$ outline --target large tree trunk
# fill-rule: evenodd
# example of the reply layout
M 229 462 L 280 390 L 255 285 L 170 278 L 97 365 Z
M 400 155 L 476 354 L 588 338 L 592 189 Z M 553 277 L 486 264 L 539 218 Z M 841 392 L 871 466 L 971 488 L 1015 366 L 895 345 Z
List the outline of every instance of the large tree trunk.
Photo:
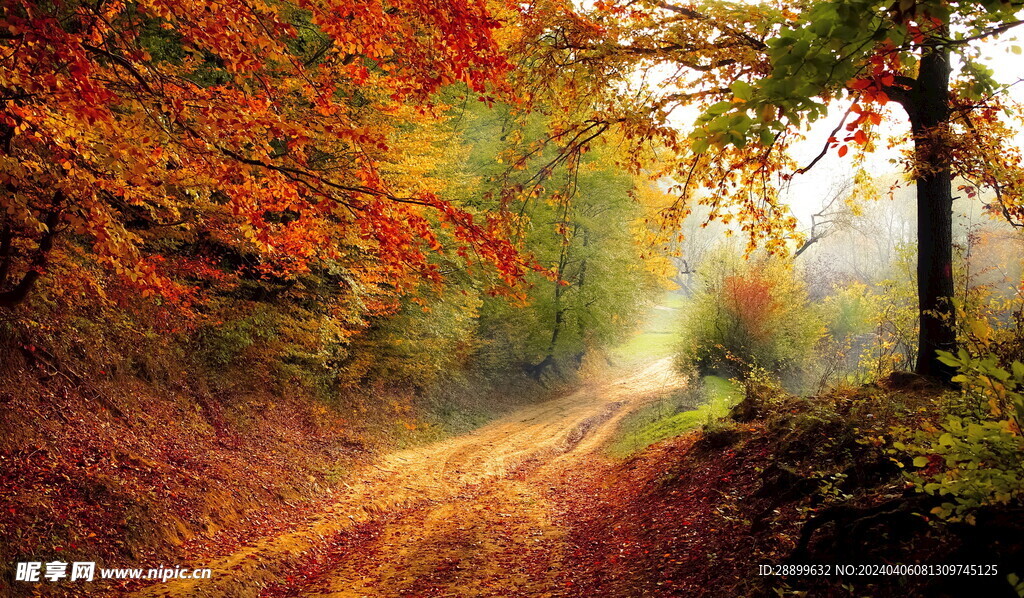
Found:
M 911 95 L 913 107 L 909 110 L 915 142 L 917 185 L 918 261 L 917 269 L 920 324 L 916 373 L 947 379 L 953 376 L 953 370 L 937 359 L 936 350 L 956 351 L 955 314 L 952 303 L 954 288 L 952 266 L 952 178 L 946 141 L 949 121 L 949 88 L 950 68 L 948 51 L 933 51 L 922 56 L 917 84 Z
M 917 181 L 918 229 L 918 293 L 920 313 L 919 345 L 916 372 L 923 375 L 950 378 L 954 375 L 952 369 L 938 361 L 936 351 L 956 351 L 955 315 L 952 305 L 953 290 L 952 261 L 952 209 L 951 180 L 949 169 L 941 172 L 921 178 Z

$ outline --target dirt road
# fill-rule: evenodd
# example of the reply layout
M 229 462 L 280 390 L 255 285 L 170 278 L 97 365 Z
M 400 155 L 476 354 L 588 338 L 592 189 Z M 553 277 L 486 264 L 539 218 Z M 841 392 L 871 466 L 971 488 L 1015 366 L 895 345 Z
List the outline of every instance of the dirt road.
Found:
M 327 597 L 390 596 L 542 596 L 556 594 L 556 578 L 565 545 L 548 495 L 558 487 L 562 472 L 585 467 L 627 413 L 685 382 L 672 372 L 669 358 L 635 367 L 596 375 L 575 393 L 515 412 L 472 433 L 427 446 L 391 454 L 347 478 L 346 492 L 326 511 L 290 532 L 251 546 L 210 565 L 214 570 L 212 580 L 158 584 L 139 596 L 258 596 L 262 593 L 279 596 Z M 304 555 L 320 555 L 317 571 L 304 566 Z

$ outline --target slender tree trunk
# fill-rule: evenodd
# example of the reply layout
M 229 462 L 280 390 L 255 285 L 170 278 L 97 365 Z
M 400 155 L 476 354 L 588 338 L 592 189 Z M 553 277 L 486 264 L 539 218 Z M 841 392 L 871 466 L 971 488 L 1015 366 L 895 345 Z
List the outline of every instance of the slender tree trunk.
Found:
M 562 304 L 562 296 L 564 287 L 561 283 L 564 273 L 567 256 L 567 246 L 563 245 L 557 269 L 557 279 L 554 283 L 554 295 L 553 299 L 554 315 L 554 319 L 551 338 L 549 345 L 545 362 L 553 361 L 559 338 L 564 320 L 564 308 Z
M 955 314 L 952 303 L 954 292 L 952 254 L 952 178 L 946 141 L 950 116 L 949 99 L 950 68 L 948 51 L 935 50 L 922 56 L 916 88 L 912 93 L 913 109 L 909 110 L 915 143 L 917 184 L 918 263 L 917 268 L 920 326 L 916 372 L 923 375 L 947 379 L 953 376 L 953 369 L 937 360 L 936 350 L 956 351 Z
M 569 244 L 567 240 L 563 240 L 560 251 L 554 284 L 554 294 L 553 298 L 554 318 L 552 332 L 546 355 L 540 363 L 530 368 L 535 378 L 539 380 L 546 370 L 555 365 L 555 354 L 564 321 L 564 314 L 565 310 L 562 304 L 563 285 L 561 284 L 567 263 Z M 563 223 L 568 224 L 568 205 L 563 214 Z
M 589 231 L 586 227 L 582 227 L 582 234 L 583 238 L 582 243 L 582 257 L 579 273 L 576 283 L 577 293 L 583 293 L 586 288 L 586 281 L 588 261 L 587 260 L 587 249 L 589 245 Z M 575 361 L 578 369 L 581 365 L 586 352 L 587 322 L 584 311 L 578 314 L 577 321 L 577 329 L 581 345 L 580 351 L 575 355 Z M 577 231 L 581 228 L 577 225 Z

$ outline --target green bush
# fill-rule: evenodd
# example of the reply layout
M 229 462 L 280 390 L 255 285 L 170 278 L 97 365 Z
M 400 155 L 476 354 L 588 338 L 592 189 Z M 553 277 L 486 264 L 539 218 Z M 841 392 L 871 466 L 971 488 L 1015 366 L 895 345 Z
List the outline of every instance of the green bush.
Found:
M 917 469 L 906 474 L 920 491 L 951 499 L 934 509 L 933 513 L 943 518 L 971 520 L 970 510 L 984 506 L 1010 503 L 1024 498 L 1024 438 L 1021 434 L 1021 423 L 1024 419 L 1024 365 L 1016 360 L 1007 368 L 1001 367 L 996 357 L 990 355 L 982 358 L 974 357 L 962 349 L 958 355 L 940 352 L 942 362 L 960 369 L 954 380 L 962 385 L 962 394 L 940 426 L 916 431 L 908 442 L 895 442 L 894 447 L 913 456 L 913 464 Z
M 699 273 L 703 287 L 692 298 L 683 329 L 683 343 L 678 357 L 682 367 L 693 365 L 703 375 L 744 376 L 754 367 L 760 367 L 777 375 L 787 375 L 802 367 L 825 332 L 825 327 L 818 313 L 810 306 L 805 285 L 794 273 L 790 263 L 767 258 L 743 260 L 721 252 L 717 257 L 706 261 Z

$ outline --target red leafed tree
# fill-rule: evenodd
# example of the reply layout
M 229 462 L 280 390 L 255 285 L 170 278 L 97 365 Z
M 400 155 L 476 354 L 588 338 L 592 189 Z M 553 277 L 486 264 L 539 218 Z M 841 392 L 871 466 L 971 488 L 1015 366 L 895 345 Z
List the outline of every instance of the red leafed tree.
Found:
M 193 266 L 154 256 L 157 242 L 206 243 L 246 255 L 248 266 L 268 276 L 285 277 L 306 271 L 315 262 L 371 264 L 394 285 L 441 276 L 428 256 L 446 244 L 496 266 L 507 282 L 521 276 L 525 264 L 504 237 L 500 215 L 475 215 L 445 201 L 436 190 L 396 171 L 404 126 L 437 118 L 440 109 L 429 100 L 443 86 L 459 82 L 481 95 L 498 86 L 508 68 L 491 34 L 498 24 L 481 0 L 373 1 L 327 0 L 211 2 L 207 0 L 73 1 L 2 0 L 0 9 L 0 184 L 4 188 L 0 221 L 0 305 L 10 308 L 24 301 L 62 244 L 71 244 L 147 294 L 177 292 L 167 273 Z

